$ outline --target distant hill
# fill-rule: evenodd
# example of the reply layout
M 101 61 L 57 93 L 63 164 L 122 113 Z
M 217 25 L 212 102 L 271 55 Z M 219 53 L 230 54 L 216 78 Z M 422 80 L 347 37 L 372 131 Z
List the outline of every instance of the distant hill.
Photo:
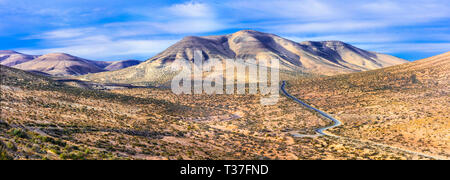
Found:
M 191 36 L 185 38 L 154 57 L 153 57 L 137 66 L 132 67 L 113 72 L 109 72 L 87 75 L 82 78 L 95 81 L 114 83 L 125 83 L 148 84 L 167 81 L 173 73 L 169 70 L 168 66 L 177 59 L 185 59 L 192 62 L 194 58 L 193 52 L 197 50 L 201 51 L 206 62 L 209 59 L 214 58 L 222 60 L 227 59 L 278 59 L 281 65 L 281 69 L 288 71 L 322 75 L 332 75 L 363 71 L 381 68 L 404 63 L 408 61 L 392 56 L 363 50 L 339 41 L 334 41 L 312 42 L 310 41 L 299 43 L 271 34 L 248 30 L 244 30 L 229 35 L 197 37 Z
M 60 53 L 54 53 L 50 54 L 44 55 L 33 60 L 20 64 L 14 66 L 12 67 L 28 71 L 37 71 L 49 74 L 55 76 L 80 75 L 84 75 L 84 74 L 101 72 L 106 71 L 102 67 L 98 66 L 95 62 L 77 57 L 68 54 Z
M 0 64 L 3 65 L 8 66 L 12 66 L 26 62 L 30 61 L 40 56 L 30 55 L 28 55 L 20 53 L 15 51 L 5 50 L 0 50 Z
M 63 53 L 55 53 L 43 55 L 28 55 L 20 53 L 15 51 L 5 50 L 0 50 L 0 64 L 3 65 L 16 68 L 43 75 L 48 76 L 73 76 L 82 75 L 91 73 L 95 73 L 107 71 L 112 71 L 117 70 L 128 67 L 137 65 L 142 62 L 135 60 L 113 61 L 96 61 L 88 60 Z
M 319 86 L 321 90 L 328 90 L 332 91 L 343 90 L 348 90 L 368 92 L 386 89 L 406 89 L 408 88 L 416 90 L 419 88 L 423 88 L 427 89 L 442 86 L 446 86 L 448 87 L 440 90 L 445 90 L 449 91 L 448 86 L 450 82 L 450 52 L 448 52 L 443 54 L 420 60 L 409 63 L 394 66 L 365 72 L 346 74 L 337 76 L 306 79 L 302 79 L 301 82 L 311 84 L 307 87 L 302 87 L 302 89 L 307 89 Z

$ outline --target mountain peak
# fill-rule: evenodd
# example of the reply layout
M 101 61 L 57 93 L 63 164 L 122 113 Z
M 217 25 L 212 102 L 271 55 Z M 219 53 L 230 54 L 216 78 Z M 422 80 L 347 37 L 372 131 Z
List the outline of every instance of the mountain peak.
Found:
M 58 56 L 71 57 L 75 57 L 71 55 L 66 53 L 50 53 L 42 56 Z
M 186 42 L 202 42 L 206 40 L 205 37 L 195 36 L 187 36 L 185 37 L 180 41 L 181 43 Z
M 245 30 L 241 30 L 234 33 L 243 33 L 258 34 L 267 34 L 267 33 L 259 31 L 249 29 Z
M 64 53 L 52 53 L 44 55 L 32 60 L 12 67 L 28 71 L 37 71 L 46 73 L 52 75 L 56 76 L 77 75 L 81 75 L 89 73 L 94 73 L 106 71 L 97 65 L 95 61 L 86 60 L 81 58 L 77 57 Z
M 150 59 L 150 62 L 156 62 L 162 67 L 168 62 L 172 62 L 176 59 L 184 59 L 192 61 L 193 57 L 193 50 L 199 50 L 203 52 L 206 60 L 210 58 L 222 59 L 237 58 L 241 58 L 245 59 L 252 58 L 256 59 L 261 58 L 273 58 L 283 60 L 286 69 L 294 70 L 299 68 L 304 69 L 311 73 L 317 73 L 326 75 L 330 75 L 361 71 L 380 68 L 392 65 L 400 64 L 407 61 L 392 56 L 380 54 L 363 50 L 341 41 L 334 40 L 326 41 L 306 41 L 299 43 L 288 40 L 276 35 L 252 30 L 241 30 L 232 34 L 217 36 L 206 36 L 202 37 L 192 36 L 188 36 L 162 53 Z
M 232 34 L 230 35 L 232 36 L 259 36 L 270 35 L 270 34 L 258 31 L 252 30 L 241 30 L 236 32 Z
M 63 53 L 51 53 L 43 55 L 36 59 L 37 60 L 44 60 L 49 61 L 47 60 L 56 61 L 86 61 L 85 59 L 74 56 L 69 54 Z
M 202 42 L 210 40 L 223 40 L 224 38 L 235 37 L 247 36 L 264 35 L 270 35 L 267 33 L 261 32 L 253 30 L 241 30 L 234 33 L 226 35 L 212 36 L 187 36 L 183 38 L 180 42 Z
M 194 51 L 201 51 L 205 62 L 213 59 L 225 61 L 229 59 L 253 59 L 260 60 L 275 59 L 280 61 L 280 70 L 286 71 L 307 73 L 309 74 L 332 75 L 363 71 L 381 68 L 407 62 L 406 61 L 392 56 L 366 51 L 347 44 L 341 41 L 324 41 L 320 42 L 310 41 L 299 43 L 283 38 L 274 34 L 267 33 L 250 30 L 242 30 L 232 34 L 224 35 L 196 37 L 198 36 L 189 36 L 178 42 L 162 52 L 136 67 L 127 68 L 112 72 L 107 72 L 87 75 L 82 78 L 94 81 L 110 83 L 123 83 L 146 84 L 144 85 L 163 83 L 169 82 L 170 77 L 173 73 L 169 66 L 173 63 L 178 63 L 174 60 L 185 60 L 190 62 L 194 62 Z
M 39 57 L 37 56 L 23 54 L 12 50 L 0 50 L 0 64 L 3 65 L 8 66 L 12 66 L 26 62 L 33 60 L 33 59 Z

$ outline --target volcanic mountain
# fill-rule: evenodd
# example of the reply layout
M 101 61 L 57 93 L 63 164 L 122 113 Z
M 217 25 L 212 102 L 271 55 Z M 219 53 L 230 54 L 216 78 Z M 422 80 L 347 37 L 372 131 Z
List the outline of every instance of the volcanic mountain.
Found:
M 366 51 L 345 43 L 338 41 L 332 41 L 314 42 L 308 41 L 299 43 L 271 34 L 249 30 L 244 30 L 229 35 L 197 37 L 192 36 L 186 37 L 163 52 L 136 66 L 112 72 L 107 72 L 87 75 L 82 77 L 85 80 L 112 83 L 153 84 L 156 82 L 160 83 L 169 80 L 173 73 L 168 66 L 177 59 L 184 59 L 192 63 L 194 56 L 194 51 L 201 51 L 205 62 L 212 58 L 221 60 L 230 59 L 279 59 L 282 70 L 312 74 L 323 75 L 332 75 L 371 70 L 404 63 L 408 61 L 393 56 L 372 52 Z
M 194 50 L 201 50 L 206 58 L 231 59 L 247 59 L 251 58 L 256 59 L 279 59 L 286 69 L 296 69 L 300 68 L 309 73 L 331 75 L 376 69 L 403 63 L 408 62 L 392 56 L 366 51 L 339 41 L 333 41 L 313 42 L 309 41 L 298 43 L 285 39 L 275 35 L 249 30 L 244 30 L 230 35 L 220 36 L 196 37 L 187 37 L 160 54 L 150 59 L 148 62 L 164 64 L 178 58 L 188 59 L 192 61 L 193 57 L 191 52 Z
M 26 62 L 30 61 L 40 56 L 30 55 L 28 55 L 20 53 L 15 51 L 5 50 L 0 50 L 0 64 L 3 65 L 8 66 L 12 66 Z
M 97 61 L 89 60 L 62 53 L 56 53 L 48 54 L 40 56 L 34 56 L 22 54 L 14 51 L 0 51 L 0 60 L 3 56 L 3 59 L 0 63 L 4 65 L 31 72 L 33 72 L 44 75 L 59 76 L 83 75 L 91 73 L 95 73 L 107 71 L 112 71 L 117 70 L 136 65 L 141 62 L 136 60 L 112 61 L 111 62 L 105 61 Z
M 84 59 L 67 54 L 61 53 L 53 53 L 51 54 L 47 54 L 39 57 L 31 61 L 19 64 L 12 67 L 28 71 L 36 71 L 46 73 L 55 76 L 80 75 L 84 75 L 84 74 L 101 72 L 106 71 L 102 67 L 97 64 L 97 62 Z

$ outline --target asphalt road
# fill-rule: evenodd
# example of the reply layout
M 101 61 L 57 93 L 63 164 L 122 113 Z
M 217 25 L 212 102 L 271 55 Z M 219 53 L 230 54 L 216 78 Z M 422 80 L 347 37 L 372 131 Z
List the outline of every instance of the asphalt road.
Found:
M 308 135 L 296 133 L 291 133 L 294 137 L 298 137 L 302 138 L 306 137 L 310 137 L 329 136 L 338 138 L 342 138 L 354 141 L 358 141 L 362 143 L 367 143 L 381 147 L 387 148 L 394 149 L 417 155 L 417 156 L 421 156 L 433 159 L 439 160 L 446 159 L 448 160 L 448 158 L 438 157 L 432 155 L 426 154 L 420 152 L 416 152 L 398 147 L 396 147 L 384 144 L 374 142 L 370 141 L 361 140 L 344 137 L 336 136 L 336 135 L 325 132 L 326 130 L 337 127 L 343 124 L 341 122 L 330 115 L 322 111 L 307 104 L 293 96 L 288 93 L 285 88 L 286 86 L 286 81 L 283 81 L 281 88 L 281 91 L 288 97 L 298 103 L 301 104 L 307 108 L 312 110 L 318 113 L 324 117 L 332 121 L 333 121 L 333 125 L 328 126 L 326 127 L 320 128 L 316 130 L 317 134 L 315 135 Z
M 330 115 L 322 111 L 307 104 L 293 96 L 288 93 L 285 88 L 286 86 L 286 81 L 283 81 L 281 88 L 281 91 L 288 97 L 300 104 L 301 104 L 307 108 L 314 111 L 318 113 L 324 117 L 334 122 L 333 123 L 333 124 L 329 126 L 317 129 L 316 132 L 319 134 L 317 135 L 311 135 L 293 134 L 293 135 L 297 137 L 316 137 L 322 135 L 331 136 L 335 136 L 335 135 L 324 132 L 329 129 L 334 128 L 343 124 L 341 122 Z

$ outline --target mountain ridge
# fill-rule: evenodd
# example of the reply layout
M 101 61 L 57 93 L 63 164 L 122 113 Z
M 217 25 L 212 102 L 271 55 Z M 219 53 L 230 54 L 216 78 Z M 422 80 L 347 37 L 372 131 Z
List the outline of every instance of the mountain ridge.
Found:
M 30 71 L 37 71 L 46 73 L 52 75 L 56 76 L 75 75 L 81 75 L 91 73 L 103 72 L 104 70 L 94 62 L 89 60 L 84 59 L 67 54 L 63 53 L 50 53 L 52 54 L 47 54 L 39 57 L 30 61 L 13 66 L 15 68 Z
M 278 59 L 280 62 L 280 70 L 321 75 L 333 75 L 364 71 L 381 68 L 408 62 L 408 61 L 388 55 L 366 51 L 340 41 L 320 41 L 322 42 L 308 41 L 298 43 L 273 34 L 266 33 L 250 30 L 243 30 L 232 34 L 215 36 L 188 36 L 160 53 L 135 67 L 127 68 L 118 71 L 93 74 L 82 77 L 83 79 L 102 82 L 115 83 L 133 83 L 144 84 L 161 83 L 161 80 L 167 82 L 170 78 L 165 76 L 170 76 L 174 73 L 169 70 L 168 66 L 177 59 L 183 59 L 193 63 L 194 55 L 194 51 L 201 51 L 205 62 L 213 58 L 221 60 L 232 59 Z
M 12 66 L 26 62 L 30 61 L 40 56 L 35 55 L 28 55 L 20 53 L 15 51 L 9 50 L 0 50 L 0 64 L 3 65 L 8 66 Z
M 107 61 L 97 61 L 89 60 L 71 55 L 66 53 L 53 53 L 42 55 L 29 55 L 21 53 L 16 51 L 10 50 L 0 50 L 0 64 L 3 65 L 20 69 L 44 75 L 51 76 L 63 76 L 84 75 L 84 74 L 101 72 L 118 70 L 124 68 L 136 65 L 141 62 L 137 60 Z

